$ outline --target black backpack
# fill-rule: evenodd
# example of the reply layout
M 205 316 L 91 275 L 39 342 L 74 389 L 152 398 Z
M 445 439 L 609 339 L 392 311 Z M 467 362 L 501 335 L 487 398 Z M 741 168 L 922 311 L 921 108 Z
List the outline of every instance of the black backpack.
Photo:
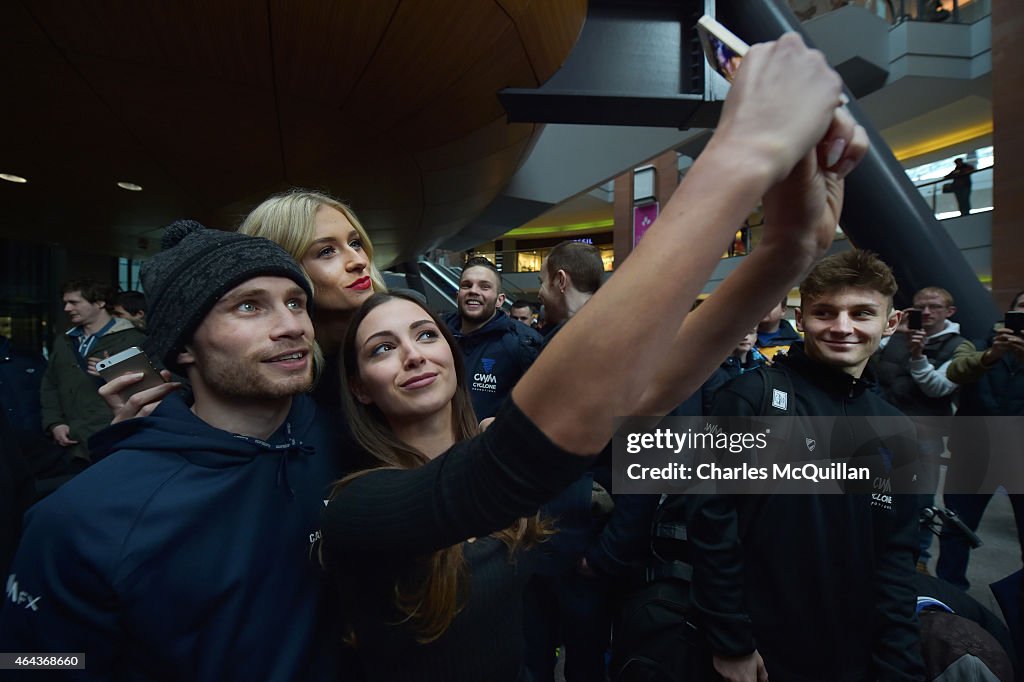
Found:
M 632 590 L 625 594 L 618 609 L 613 647 L 612 673 L 614 682 L 702 682 L 720 679 L 713 669 L 712 654 L 696 621 L 689 588 L 693 570 L 688 560 L 687 525 L 687 494 L 664 495 L 652 519 L 650 553 L 647 563 Z M 761 375 L 764 386 L 759 414 L 763 416 L 794 415 L 795 396 L 792 381 L 786 372 L 776 367 L 761 366 L 756 371 Z

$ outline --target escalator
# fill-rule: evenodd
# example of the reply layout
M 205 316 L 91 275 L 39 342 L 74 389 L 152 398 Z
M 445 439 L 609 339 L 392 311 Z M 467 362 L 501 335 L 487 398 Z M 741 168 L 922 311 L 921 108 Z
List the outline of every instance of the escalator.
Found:
M 429 307 L 436 312 L 443 314 L 456 310 L 456 296 L 458 291 L 461 272 L 461 267 L 453 266 L 442 266 L 421 259 L 418 264 L 426 292 Z M 501 290 L 505 294 L 506 300 L 502 308 L 507 313 L 510 309 L 513 302 L 519 299 L 535 299 L 519 287 L 502 277 L 500 282 Z

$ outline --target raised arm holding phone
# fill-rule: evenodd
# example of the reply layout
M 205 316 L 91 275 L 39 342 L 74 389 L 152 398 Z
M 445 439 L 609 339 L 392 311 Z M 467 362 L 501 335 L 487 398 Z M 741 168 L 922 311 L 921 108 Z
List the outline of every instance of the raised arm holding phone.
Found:
M 474 620 L 515 613 L 522 596 L 506 552 L 492 549 L 496 537 L 514 551 L 531 532 L 527 520 L 543 501 L 571 482 L 612 436 L 615 416 L 665 413 L 698 387 L 744 334 L 797 282 L 832 242 L 842 203 L 842 180 L 866 153 L 867 136 L 841 106 L 841 81 L 817 51 L 808 50 L 798 35 L 789 34 L 775 42 L 752 46 L 735 78 L 715 135 L 635 251 L 554 340 L 513 390 L 510 402 L 481 436 L 459 405 L 450 342 L 426 312 L 407 299 L 378 297 L 354 319 L 345 342 L 347 417 L 361 443 L 379 463 L 341 483 L 328 506 L 323 533 L 326 564 L 344 589 L 361 585 L 350 604 L 353 630 L 371 679 L 520 679 L 521 653 L 514 644 L 522 630 L 514 614 L 499 627 Z M 706 282 L 736 227 L 763 198 L 766 212 L 765 237 L 759 246 L 700 309 L 686 317 L 692 302 Z M 118 396 L 136 377 L 115 378 L 103 389 L 122 420 L 148 412 L 174 386 L 168 383 L 121 400 Z M 366 428 L 378 434 L 375 443 L 359 436 Z M 601 371 L 563 372 L 565 366 L 593 368 Z M 702 353 L 678 352 L 700 346 Z
M 378 465 L 342 480 L 328 506 L 323 530 L 325 563 L 349 597 L 350 626 L 371 680 L 521 679 L 521 653 L 515 644 L 521 629 L 514 614 L 496 627 L 493 613 L 516 614 L 522 592 L 507 556 L 530 543 L 532 515 L 544 500 L 577 478 L 589 455 L 599 452 L 612 436 L 615 417 L 637 413 L 664 414 L 704 380 L 713 367 L 824 251 L 834 235 L 842 199 L 842 179 L 866 152 L 866 135 L 840 107 L 841 82 L 819 53 L 807 50 L 798 36 L 788 35 L 776 42 L 753 47 L 743 62 L 714 137 L 636 250 L 553 340 L 512 392 L 511 398 L 484 435 L 473 435 L 461 406 L 450 342 L 426 310 L 403 298 L 374 296 L 352 322 L 343 349 L 351 428 Z M 682 325 L 692 302 L 711 273 L 735 228 L 764 196 L 770 217 L 764 241 L 750 258 L 696 314 L 699 324 Z M 703 343 L 701 354 L 672 352 L 691 343 Z M 601 371 L 563 372 L 569 365 Z

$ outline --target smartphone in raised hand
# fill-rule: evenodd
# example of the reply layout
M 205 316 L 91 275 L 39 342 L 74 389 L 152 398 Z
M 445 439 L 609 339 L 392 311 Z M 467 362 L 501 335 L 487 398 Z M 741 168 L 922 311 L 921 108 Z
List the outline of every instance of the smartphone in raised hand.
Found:
M 749 45 L 722 24 L 709 15 L 705 14 L 698 20 L 697 27 L 705 56 L 711 67 L 730 83 L 733 81 L 742 61 L 749 49 Z M 840 98 L 841 105 L 846 105 L 849 101 L 845 94 L 841 93 Z
M 706 58 L 711 66 L 724 78 L 731 83 L 734 78 L 742 60 L 749 49 L 748 45 L 715 19 L 708 15 L 704 15 L 698 21 L 697 28 Z
M 1004 325 L 1013 332 L 1016 336 L 1024 336 L 1024 311 L 1018 311 L 1007 311 L 1004 315 Z
M 120 393 L 121 399 L 126 400 L 136 393 L 165 383 L 163 378 L 150 361 L 144 352 L 139 347 L 133 347 L 100 361 L 96 363 L 96 370 L 104 380 L 108 381 L 126 374 L 143 372 L 143 378 Z
M 910 309 L 907 311 L 908 319 L 907 329 L 915 331 L 923 330 L 922 310 L 918 309 Z

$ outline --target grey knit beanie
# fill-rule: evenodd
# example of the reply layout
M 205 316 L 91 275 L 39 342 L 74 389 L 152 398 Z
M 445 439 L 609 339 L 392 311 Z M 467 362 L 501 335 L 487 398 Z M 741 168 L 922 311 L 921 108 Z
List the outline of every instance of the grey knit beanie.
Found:
M 140 274 L 148 305 L 146 353 L 173 371 L 177 369 L 176 357 L 215 303 L 232 288 L 252 278 L 269 275 L 289 278 L 298 284 L 312 301 L 311 285 L 300 267 L 284 249 L 268 239 L 207 228 L 193 220 L 179 220 L 168 226 L 161 240 L 162 251 L 144 262 Z

